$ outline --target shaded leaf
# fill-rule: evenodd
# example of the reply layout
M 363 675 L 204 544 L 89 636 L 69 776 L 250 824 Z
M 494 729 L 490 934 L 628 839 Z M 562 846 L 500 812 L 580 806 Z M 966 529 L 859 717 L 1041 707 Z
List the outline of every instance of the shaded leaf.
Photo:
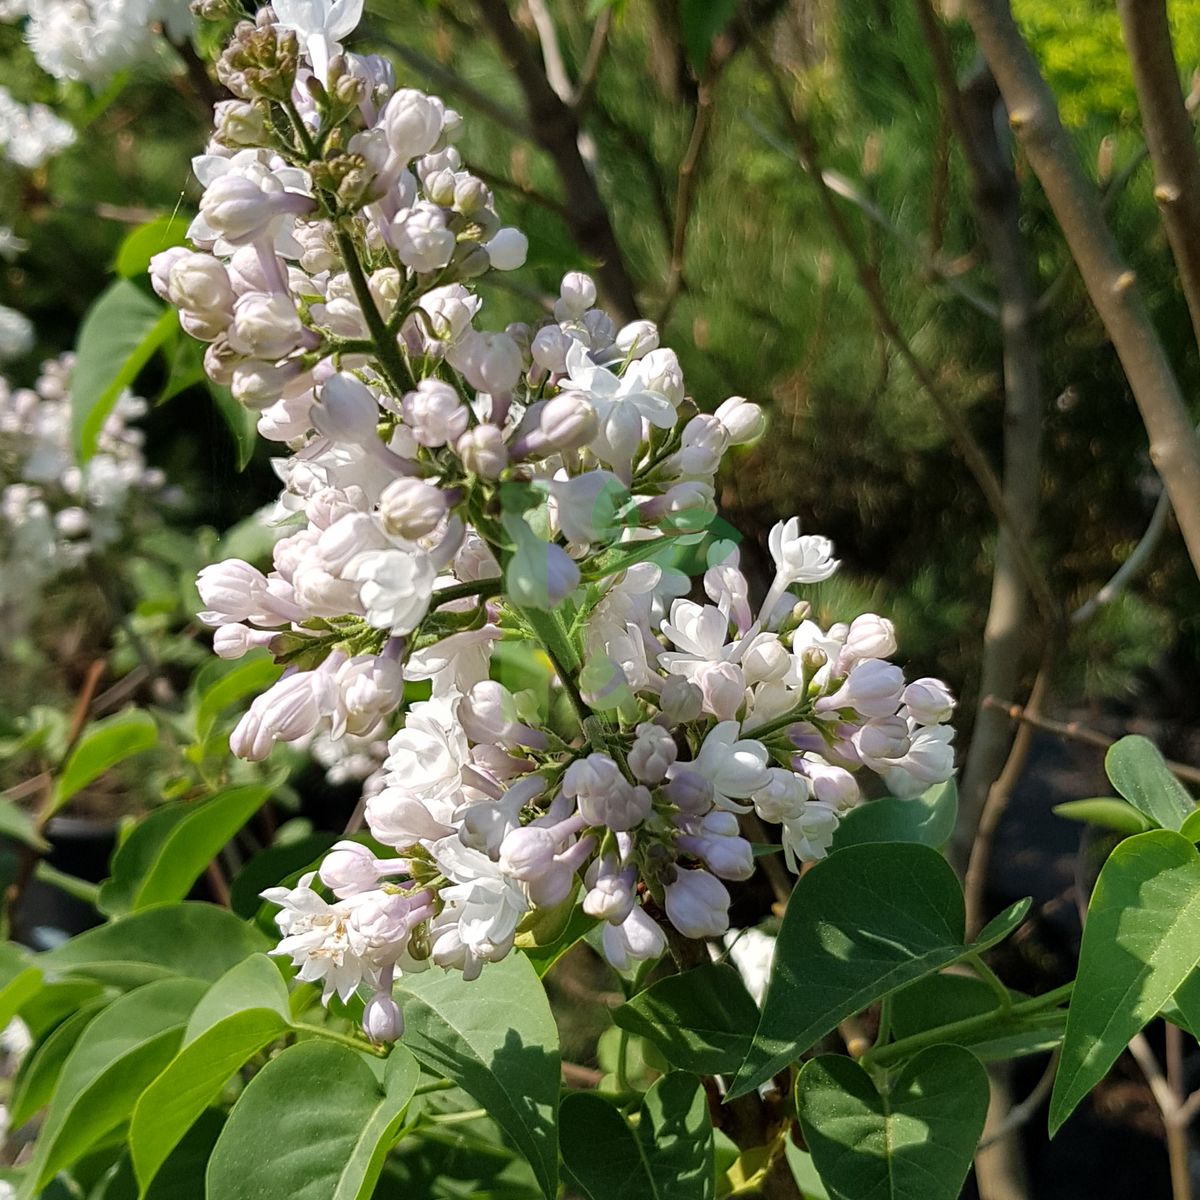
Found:
M 81 790 L 114 766 L 132 756 L 152 748 L 157 744 L 158 730 L 153 718 L 143 710 L 131 708 L 94 723 L 87 728 L 70 754 L 55 782 L 54 797 L 50 812 L 55 812 Z
M 187 214 L 177 212 L 172 214 L 164 214 L 136 227 L 125 236 L 117 250 L 113 265 L 117 274 L 127 279 L 143 276 L 148 272 L 150 261 L 155 255 L 168 248 L 185 244 L 191 217 Z
M 885 797 L 862 804 L 845 815 L 834 835 L 831 849 L 836 850 L 865 843 L 910 842 L 920 843 L 936 849 L 946 844 L 954 829 L 958 811 L 957 791 L 954 779 L 930 788 L 919 796 L 908 799 Z
M 806 1063 L 797 1080 L 797 1107 L 807 1146 L 831 1200 L 956 1200 L 970 1168 L 987 1113 L 990 1092 L 986 1072 L 970 1052 L 957 1046 L 943 1045 L 928 1048 L 912 1058 L 881 1095 L 869 1074 L 849 1058 L 826 1055 Z

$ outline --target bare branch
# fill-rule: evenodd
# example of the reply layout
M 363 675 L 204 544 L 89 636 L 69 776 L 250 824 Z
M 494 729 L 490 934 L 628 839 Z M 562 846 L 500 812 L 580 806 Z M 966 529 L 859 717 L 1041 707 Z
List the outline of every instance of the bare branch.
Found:
M 1200 346 L 1200 163 L 1182 90 L 1172 43 L 1165 0 L 1118 0 L 1117 7 L 1130 57 L 1148 151 L 1154 168 L 1156 186 L 1154 191 L 1190 313 L 1195 337 Z
M 552 14 L 544 0 L 525 0 L 541 44 L 546 78 L 560 100 L 578 115 L 576 87 L 571 80 L 565 64 Z M 597 160 L 597 148 L 594 140 L 586 130 L 580 128 L 577 139 L 580 154 L 590 170 L 594 172 Z
M 1079 741 L 1105 750 L 1117 740 L 1075 722 L 1059 722 L 1029 711 L 1021 706 L 990 695 L 984 703 L 1001 711 L 1012 720 L 1021 722 L 1065 739 Z M 1180 780 L 1200 785 L 1200 768 L 1171 760 L 1164 760 L 1166 767 Z
M 582 117 L 590 104 L 598 77 L 613 19 L 613 7 L 609 6 L 604 8 L 596 19 L 587 53 L 576 88 L 573 106 L 578 116 Z
M 579 125 L 574 113 L 555 92 L 545 76 L 536 50 L 515 23 L 506 0 L 475 0 L 525 98 L 532 136 L 553 159 L 560 175 L 571 220 L 571 231 L 583 251 L 597 261 L 597 282 L 620 321 L 630 322 L 639 316 L 634 287 L 626 267 L 610 219 L 595 182 L 578 148 Z
M 1058 113 L 1056 102 L 1012 17 L 1008 0 L 966 0 L 966 14 L 1009 107 L 1010 119 L 1062 229 L 1089 294 L 1120 359 L 1149 436 L 1150 455 L 1170 495 L 1193 566 L 1200 572 L 1200 448 L 1177 380 L 1138 290 L 1136 277 L 1123 258 L 1105 222 L 1096 189 L 1086 177 Z

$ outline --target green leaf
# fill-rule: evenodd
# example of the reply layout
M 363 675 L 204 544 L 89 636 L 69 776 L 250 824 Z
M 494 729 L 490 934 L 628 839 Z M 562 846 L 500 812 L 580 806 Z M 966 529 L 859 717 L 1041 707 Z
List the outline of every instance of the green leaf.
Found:
M 698 1077 L 684 1072 L 673 1072 L 658 1080 L 645 1095 L 637 1131 L 638 1140 L 658 1182 L 658 1194 L 665 1200 L 713 1200 L 715 1189 L 713 1134 L 705 1091 Z
M 971 1165 L 988 1109 L 989 1087 L 986 1071 L 970 1052 L 950 1044 L 927 1048 L 910 1060 L 881 1096 L 868 1073 L 847 1057 L 823 1056 L 806 1063 L 797 1080 L 797 1107 L 807 1146 L 831 1200 L 956 1200 Z
M 702 75 L 706 69 L 709 52 L 713 39 L 720 33 L 733 17 L 737 8 L 737 0 L 680 0 L 679 15 L 682 37 L 689 62 L 697 75 Z
M 557 1031 L 542 985 L 526 957 L 515 954 L 498 963 L 487 965 L 478 979 L 467 983 L 458 973 L 429 972 L 402 977 L 396 997 L 403 1004 L 405 1020 L 404 1043 L 423 1064 L 466 1090 L 511 1137 L 533 1168 L 544 1193 L 550 1199 L 557 1194 L 558 1139 L 556 1121 L 561 1066 Z
M 208 904 L 191 902 L 147 909 L 86 932 L 39 957 L 44 970 L 80 974 L 128 987 L 166 976 L 181 975 L 213 981 L 239 962 L 266 947 L 266 939 L 230 912 Z
M 118 999 L 88 1024 L 64 1063 L 36 1148 L 29 1175 L 30 1195 L 83 1155 L 128 1116 L 141 1092 L 173 1055 L 182 1035 L 185 1021 L 205 988 L 200 981 L 185 979 L 155 981 Z
M 636 1197 L 640 1200 L 662 1200 L 658 1179 L 646 1158 L 644 1148 L 624 1118 L 610 1103 L 593 1093 L 575 1092 L 564 1097 L 561 1107 L 560 1120 L 564 1166 L 579 1189 L 591 1200 L 613 1200 L 618 1197 Z
M 207 1171 L 207 1200 L 367 1200 L 373 1191 L 386 1155 L 396 1137 L 419 1078 L 418 1064 L 402 1045 L 394 1047 L 385 1068 L 382 1088 L 361 1054 L 339 1044 L 314 1039 L 286 1049 L 251 1080 L 234 1107 L 213 1152 Z
M 1130 837 L 1116 847 L 1101 870 L 1089 905 L 1065 1037 L 1050 1106 L 1050 1130 L 1053 1135 L 1085 1095 L 1101 1080 L 1133 1036 L 1162 1009 L 1200 961 L 1200 852 L 1177 832 L 1155 830 Z
M 88 1025 L 109 1003 L 108 999 L 98 998 L 83 1003 L 77 1011 L 48 1033 L 21 1064 L 10 1103 L 10 1116 L 14 1128 L 26 1123 L 43 1107 L 49 1103 L 64 1063 Z
M 231 969 L 207 991 L 193 1012 L 184 1033 L 182 1048 L 145 1090 L 134 1109 L 128 1138 L 136 1178 L 144 1190 L 153 1180 L 189 1130 L 218 1096 L 229 1079 L 254 1055 L 279 1038 L 290 1027 L 287 990 L 277 967 L 263 955 L 255 955 Z
M 208 739 L 218 718 L 224 710 L 249 696 L 258 694 L 276 683 L 284 668 L 275 663 L 269 652 L 265 650 L 253 651 L 232 669 L 226 672 L 199 696 L 196 717 L 196 729 L 197 741 L 202 742 Z
M 544 978 L 555 963 L 590 932 L 598 923 L 597 919 L 589 916 L 577 905 L 573 905 L 565 927 L 557 937 L 547 944 L 522 947 L 522 952 L 530 962 L 539 978 Z
M 252 457 L 257 441 L 257 426 L 258 414 L 237 401 L 227 388 L 209 381 L 208 389 L 219 414 L 229 430 L 234 442 L 238 471 L 243 470 Z
M 177 332 L 178 324 L 174 310 L 151 298 L 126 278 L 112 283 L 92 306 L 81 325 L 71 377 L 72 412 L 76 446 L 81 459 L 86 462 L 95 451 L 100 431 L 122 391 L 130 386 L 158 348 Z
M 801 1054 L 845 1018 L 869 1006 L 874 1001 L 973 952 L 981 951 L 1006 936 L 1024 917 L 1029 901 L 1012 906 L 991 923 L 972 946 L 964 945 L 964 905 L 961 889 L 951 867 L 938 852 L 917 842 L 854 845 L 827 857 L 801 878 L 790 899 L 778 939 L 771 977 L 754 1043 L 729 1092 L 734 1098 L 755 1088 Z
M 92 1192 L 88 1200 L 205 1200 L 205 1170 L 224 1123 L 224 1113 L 209 1108 L 184 1137 L 157 1173 L 153 1182 L 144 1191 L 138 1187 L 130 1155 L 123 1155 L 113 1173 L 104 1184 L 102 1193 Z
M 1179 832 L 1190 841 L 1194 843 L 1200 842 L 1200 810 L 1197 810 L 1187 817 L 1180 828 Z
M 733 1074 L 747 1056 L 760 1013 L 736 969 L 728 964 L 706 963 L 678 975 L 663 978 L 614 1011 L 613 1018 L 618 1026 L 649 1040 L 672 1066 L 703 1074 Z
M 1066 802 L 1053 806 L 1052 811 L 1057 815 L 1066 819 L 1095 825 L 1124 834 L 1135 834 L 1152 829 L 1152 822 L 1137 809 L 1125 801 L 1114 797 L 1097 797 Z
M 931 788 L 921 795 L 910 799 L 887 797 L 867 802 L 845 815 L 834 835 L 831 849 L 840 850 L 849 846 L 869 843 L 904 842 L 920 843 L 938 849 L 945 845 L 953 832 L 958 812 L 957 789 L 953 779 Z
M 0 837 L 16 841 L 34 850 L 44 851 L 50 846 L 42 836 L 32 816 L 27 812 L 10 801 L 2 800 L 0 804 Z
M 1178 830 L 1197 806 L 1183 786 L 1168 769 L 1161 754 L 1149 740 L 1139 735 L 1130 735 L 1121 739 L 1110 747 L 1105 756 L 1105 769 L 1116 790 L 1155 824 L 1167 829 Z
M 94 723 L 87 728 L 68 757 L 55 783 L 51 813 L 59 809 L 81 790 L 114 766 L 132 756 L 153 748 L 158 742 L 158 730 L 153 718 L 143 710 L 131 708 Z
M 157 904 L 182 900 L 208 865 L 249 819 L 266 802 L 279 781 L 231 788 L 202 801 L 169 803 L 153 811 L 133 828 L 112 859 L 112 876 L 100 890 L 100 907 L 108 916 L 138 911 Z
M 133 229 L 122 241 L 117 251 L 113 265 L 117 274 L 126 279 L 143 276 L 147 273 L 151 259 L 160 252 L 171 247 L 185 244 L 187 232 L 191 219 L 189 215 L 178 212 L 159 216 Z

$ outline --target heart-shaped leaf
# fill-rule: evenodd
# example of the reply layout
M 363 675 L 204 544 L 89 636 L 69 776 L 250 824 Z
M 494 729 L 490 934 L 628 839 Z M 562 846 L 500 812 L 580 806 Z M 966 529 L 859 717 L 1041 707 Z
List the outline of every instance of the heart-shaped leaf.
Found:
M 1115 789 L 1137 809 L 1163 828 L 1177 831 L 1197 806 L 1184 787 L 1168 769 L 1162 755 L 1148 739 L 1139 735 L 1129 735 L 1114 743 L 1105 754 L 1105 770 Z
M 385 1068 L 382 1087 L 363 1055 L 345 1046 L 325 1041 L 305 1041 L 280 1053 L 249 1083 L 235 1105 L 212 1153 L 207 1172 L 207 1200 L 364 1200 L 372 1195 L 385 1157 L 394 1142 L 419 1078 L 418 1064 L 402 1046 L 394 1047 Z
M 529 1161 L 547 1198 L 557 1194 L 558 1137 L 556 1119 L 561 1067 L 557 1029 L 541 982 L 525 957 L 515 953 L 499 963 L 488 965 L 478 979 L 467 983 L 460 974 L 436 971 L 403 976 L 395 993 L 403 1005 L 405 1021 L 404 1045 L 427 1067 L 464 1088 L 508 1134 Z
M 953 1045 L 932 1046 L 913 1057 L 881 1094 L 870 1075 L 849 1058 L 827 1055 L 806 1063 L 797 1080 L 797 1109 L 809 1150 L 831 1200 L 956 1200 L 969 1170 L 988 1110 L 989 1086 L 986 1072 L 971 1052 Z
M 1022 901 L 991 922 L 973 946 L 964 945 L 964 906 L 961 888 L 951 867 L 937 851 L 918 843 L 852 845 L 817 864 L 800 880 L 791 896 L 777 943 L 773 967 L 754 1043 L 729 1092 L 734 1098 L 755 1088 L 799 1056 L 839 1022 L 899 988 L 1001 940 L 1021 921 L 1029 903 Z
M 1132 1037 L 1163 1008 L 1200 961 L 1200 854 L 1185 837 L 1167 830 L 1155 830 L 1130 837 L 1118 845 L 1102 867 L 1089 905 L 1063 1047 L 1050 1105 L 1050 1131 L 1055 1132 L 1087 1093 L 1102 1079 Z

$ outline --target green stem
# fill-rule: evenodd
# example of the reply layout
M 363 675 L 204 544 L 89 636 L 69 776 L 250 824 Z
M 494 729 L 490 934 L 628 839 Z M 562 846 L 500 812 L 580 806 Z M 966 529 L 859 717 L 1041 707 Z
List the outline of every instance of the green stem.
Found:
M 394 335 L 390 334 L 372 295 L 353 237 L 343 228 L 335 225 L 335 237 L 339 251 L 346 267 L 356 299 L 369 329 L 378 360 L 397 398 L 416 386 L 411 373 L 400 352 Z
M 887 1043 L 891 1035 L 892 1021 L 892 996 L 888 995 L 882 998 L 880 1009 L 879 1025 L 875 1040 L 875 1047 L 881 1047 Z
M 433 606 L 437 607 L 456 600 L 476 597 L 483 599 L 494 597 L 500 594 L 503 588 L 503 579 L 496 578 L 459 584 L 435 591 L 433 597 Z
M 310 162 L 318 160 L 321 156 L 318 148 L 291 98 L 287 97 L 281 102 L 290 120 L 297 138 L 304 153 Z
M 377 1047 L 362 1039 L 343 1034 L 322 1026 L 311 1025 L 304 1023 L 293 1023 L 292 1028 L 295 1032 L 306 1033 L 334 1041 L 358 1051 L 370 1053 L 381 1057 L 386 1055 L 387 1051 L 382 1047 Z
M 452 1089 L 457 1086 L 454 1082 L 448 1079 L 440 1079 L 417 1087 L 414 1092 L 414 1096 L 419 1095 L 423 1095 Z
M 550 659 L 575 712 L 587 741 L 594 751 L 609 753 L 605 720 L 593 712 L 582 697 L 575 679 L 575 674 L 580 668 L 580 660 L 556 613 L 530 608 L 520 608 L 521 615 L 527 622 Z
M 860 1061 L 865 1069 L 887 1066 L 910 1057 L 929 1046 L 951 1042 L 1015 1025 L 1020 1026 L 1024 1017 L 1036 1015 L 1068 998 L 1074 983 L 1063 986 L 1036 998 L 1010 1005 L 1007 1010 L 999 1009 L 927 1030 L 867 1052 Z
M 1008 989 L 996 974 L 988 967 L 979 954 L 973 953 L 967 957 L 967 961 L 998 998 L 1001 1012 L 1012 1008 L 1012 996 Z

